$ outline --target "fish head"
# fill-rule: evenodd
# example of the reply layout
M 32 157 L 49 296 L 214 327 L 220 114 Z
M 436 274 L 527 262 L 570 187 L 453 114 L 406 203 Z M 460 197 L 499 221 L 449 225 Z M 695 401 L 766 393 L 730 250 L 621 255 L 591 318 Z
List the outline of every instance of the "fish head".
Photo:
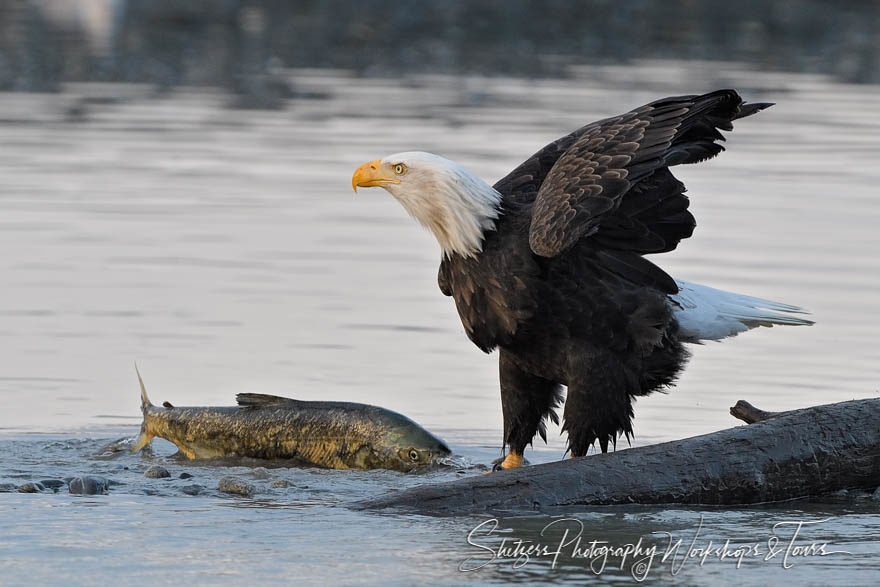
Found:
M 440 439 L 418 426 L 410 426 L 398 431 L 388 437 L 385 449 L 382 453 L 385 468 L 403 471 L 407 471 L 431 465 L 438 458 L 449 456 L 451 452 L 447 445 Z

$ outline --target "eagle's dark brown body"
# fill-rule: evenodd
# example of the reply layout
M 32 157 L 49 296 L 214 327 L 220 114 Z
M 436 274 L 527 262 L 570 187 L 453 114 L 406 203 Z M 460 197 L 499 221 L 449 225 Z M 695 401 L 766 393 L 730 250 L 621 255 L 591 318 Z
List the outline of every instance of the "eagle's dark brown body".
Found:
M 485 232 L 482 252 L 472 257 L 450 254 L 441 263 L 438 280 L 442 292 L 453 297 L 468 337 L 486 353 L 498 347 L 505 442 L 519 455 L 537 432 L 544 436 L 544 418 L 558 419 L 553 410 L 561 403 L 561 384 L 568 387 L 563 424 L 573 455 L 583 455 L 597 439 L 603 452 L 621 435 L 632 435 L 632 399 L 672 383 L 687 360 L 668 296 L 677 292 L 676 282 L 642 255 L 670 251 L 691 234 L 695 226 L 682 185 L 668 169 L 671 165 L 700 162 L 722 151 L 720 130 L 731 130 L 731 121 L 761 110 L 770 104 L 744 104 L 734 90 L 725 90 L 702 95 L 662 99 L 623 115 L 592 123 L 544 147 L 494 186 L 502 196 L 501 213 L 494 230 Z

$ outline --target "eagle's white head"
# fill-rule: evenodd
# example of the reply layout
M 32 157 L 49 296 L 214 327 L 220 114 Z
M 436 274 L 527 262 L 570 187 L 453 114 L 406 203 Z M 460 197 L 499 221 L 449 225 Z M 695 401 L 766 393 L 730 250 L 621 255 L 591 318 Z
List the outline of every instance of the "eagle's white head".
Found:
M 501 194 L 470 171 L 451 161 L 436 155 L 424 152 L 403 152 L 363 164 L 355 172 L 352 179 L 352 186 L 356 192 L 358 187 L 383 187 L 402 204 L 409 214 L 433 232 L 446 256 L 456 253 L 466 257 L 474 256 L 482 250 L 484 231 L 495 229 L 495 222 L 500 212 Z

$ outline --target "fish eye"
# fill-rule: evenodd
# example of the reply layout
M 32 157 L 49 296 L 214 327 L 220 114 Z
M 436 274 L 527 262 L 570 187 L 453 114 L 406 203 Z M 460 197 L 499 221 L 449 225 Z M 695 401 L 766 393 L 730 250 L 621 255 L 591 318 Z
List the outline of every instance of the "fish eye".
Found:
M 405 164 L 400 163 L 393 165 L 393 170 L 395 174 L 400 175 L 401 175 L 405 174 L 407 169 Z
M 410 449 L 409 454 L 410 459 L 415 462 L 419 460 L 420 456 L 418 452 L 414 449 Z

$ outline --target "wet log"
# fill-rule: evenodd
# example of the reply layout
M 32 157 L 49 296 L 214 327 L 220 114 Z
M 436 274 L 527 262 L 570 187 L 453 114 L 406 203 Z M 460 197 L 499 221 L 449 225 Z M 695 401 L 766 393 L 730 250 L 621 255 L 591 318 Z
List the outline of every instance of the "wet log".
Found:
M 752 408 L 751 417 L 760 411 L 767 418 L 759 422 L 682 440 L 560 461 L 417 487 L 357 504 L 370 509 L 391 507 L 428 514 L 455 514 L 471 512 L 534 510 L 558 506 L 626 504 L 685 504 L 734 505 L 773 502 L 826 494 L 844 489 L 872 489 L 880 486 L 880 399 L 864 399 L 773 414 Z

